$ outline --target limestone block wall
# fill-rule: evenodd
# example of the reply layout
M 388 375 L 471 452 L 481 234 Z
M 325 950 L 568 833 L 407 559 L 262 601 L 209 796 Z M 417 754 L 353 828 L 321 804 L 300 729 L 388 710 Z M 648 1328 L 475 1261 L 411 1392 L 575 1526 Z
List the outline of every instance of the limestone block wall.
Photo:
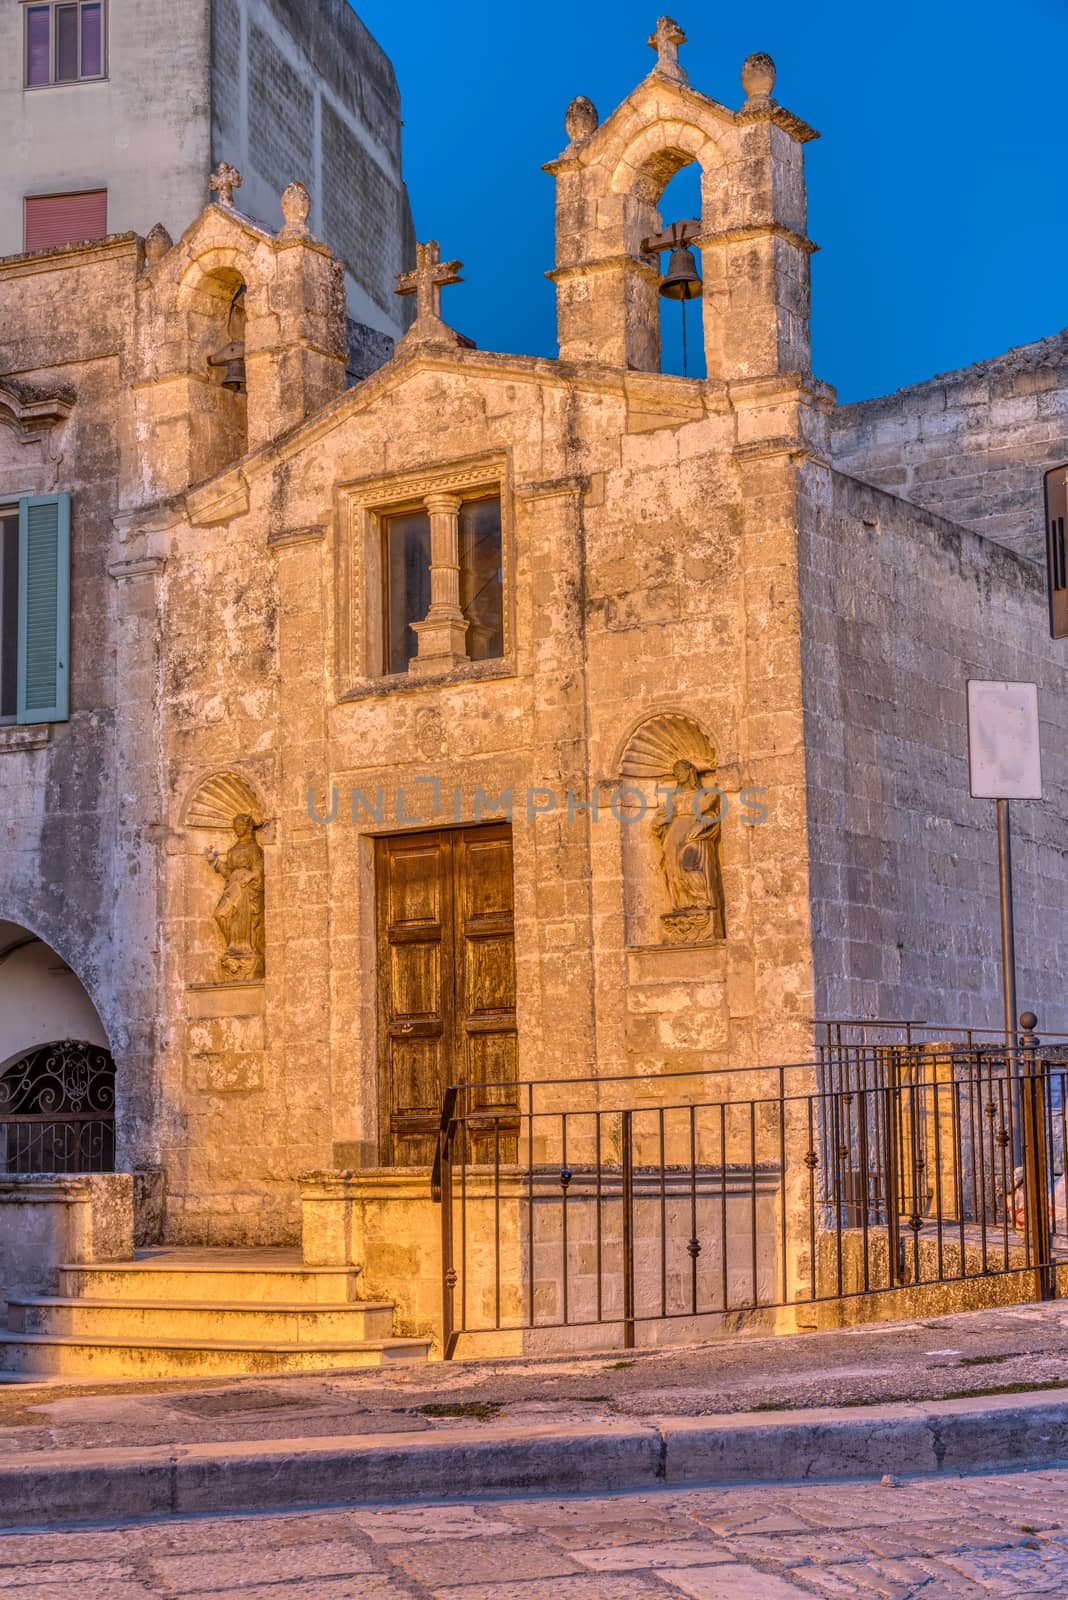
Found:
M 965 685 L 968 677 L 1038 681 L 1042 733 L 1044 801 L 1013 803 L 1019 1001 L 1049 1030 L 1068 1030 L 1063 980 L 1068 954 L 1065 818 L 1068 800 L 1068 653 L 1049 639 L 1042 576 L 1032 564 L 999 545 L 838 473 L 808 469 L 801 523 L 806 725 L 817 1014 L 920 1019 L 997 1027 L 1000 1021 L 1000 937 L 994 802 L 969 798 Z
M 1068 459 L 1068 329 L 1053 336 L 878 398 L 842 406 L 834 416 L 834 461 L 841 470 L 994 540 L 1033 561 L 1044 562 L 1043 471 Z

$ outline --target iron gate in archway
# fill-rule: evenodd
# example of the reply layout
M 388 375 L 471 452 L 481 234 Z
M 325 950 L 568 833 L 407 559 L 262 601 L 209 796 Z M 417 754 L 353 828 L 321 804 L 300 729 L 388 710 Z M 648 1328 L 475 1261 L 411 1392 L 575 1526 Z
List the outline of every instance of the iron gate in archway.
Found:
M 66 1040 L 41 1045 L 19 1057 L 0 1072 L 0 1173 L 85 1173 L 114 1171 L 115 1155 L 115 1063 L 109 1050 L 84 1041 Z

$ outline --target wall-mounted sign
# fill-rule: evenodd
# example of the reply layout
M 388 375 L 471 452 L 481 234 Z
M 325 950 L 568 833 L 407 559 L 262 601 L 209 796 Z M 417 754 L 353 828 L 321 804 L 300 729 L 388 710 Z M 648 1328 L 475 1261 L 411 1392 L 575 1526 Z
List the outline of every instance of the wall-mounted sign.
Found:
M 1037 684 L 968 680 L 968 717 L 970 788 L 973 797 L 1009 800 L 1042 798 Z
M 1051 636 L 1056 639 L 1068 637 L 1068 564 L 1066 560 L 1066 520 L 1068 516 L 1068 464 L 1053 469 L 1045 474 L 1045 513 L 1048 592 Z

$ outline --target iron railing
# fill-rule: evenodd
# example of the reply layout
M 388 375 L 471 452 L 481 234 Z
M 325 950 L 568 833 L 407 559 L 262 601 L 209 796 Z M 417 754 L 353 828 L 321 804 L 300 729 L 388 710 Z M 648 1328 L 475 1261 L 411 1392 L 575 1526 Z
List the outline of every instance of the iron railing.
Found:
M 516 1351 L 551 1347 L 548 1330 L 570 1328 L 575 1342 L 636 1344 L 639 1332 L 655 1341 L 655 1323 L 689 1321 L 694 1338 L 743 1323 L 771 1331 L 804 1322 L 805 1305 L 996 1276 L 1015 1279 L 1020 1299 L 1054 1294 L 1058 1247 L 1068 1247 L 1064 1176 L 1068 1168 L 1068 1060 L 1026 1031 L 1010 1051 L 990 1043 L 922 1044 L 911 1037 L 880 1045 L 836 1039 L 813 1062 L 770 1068 L 455 1086 L 445 1096 L 432 1183 L 441 1205 L 443 1337 L 448 1358 L 463 1335 L 516 1333 Z

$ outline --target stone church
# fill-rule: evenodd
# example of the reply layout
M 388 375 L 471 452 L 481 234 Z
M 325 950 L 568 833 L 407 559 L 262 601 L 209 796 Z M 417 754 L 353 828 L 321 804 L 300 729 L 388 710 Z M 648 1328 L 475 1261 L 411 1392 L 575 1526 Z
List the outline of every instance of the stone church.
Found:
M 556 187 L 557 358 L 480 351 L 449 324 L 461 264 L 428 242 L 397 290 L 415 301 L 414 321 L 384 366 L 347 388 L 344 267 L 309 230 L 309 192 L 296 180 L 282 194 L 280 232 L 241 213 L 240 174 L 226 168 L 177 242 L 162 229 L 0 261 L 0 512 L 4 534 L 0 693 L 0 1067 L 58 1040 L 82 1039 L 114 1064 L 114 1169 L 133 1176 L 138 1239 L 166 1247 L 292 1246 L 301 1236 L 301 1197 L 375 1196 L 381 1241 L 372 1289 L 402 1302 L 425 1222 L 442 1097 L 449 1085 L 639 1075 L 809 1061 L 815 1017 L 913 1018 L 998 1025 L 994 808 L 967 793 L 965 686 L 970 677 L 1039 683 L 1046 799 L 1017 808 L 1020 994 L 1050 1028 L 1064 1028 L 1067 672 L 1046 625 L 1040 488 L 1043 467 L 1068 457 L 1068 348 L 1063 337 L 898 398 L 843 408 L 811 368 L 804 152 L 815 131 L 776 100 L 770 58 L 748 58 L 740 104 L 723 104 L 688 82 L 677 24 L 662 18 L 651 71 L 605 119 L 581 96 L 567 109 L 565 149 L 545 167 Z M 661 373 L 658 317 L 663 188 L 688 163 L 701 168 L 701 213 L 685 235 L 698 269 L 707 379 Z M 998 527 L 980 527 L 986 476 L 1002 472 Z M 947 396 L 968 388 L 956 434 Z M 947 491 L 968 476 L 969 502 Z

